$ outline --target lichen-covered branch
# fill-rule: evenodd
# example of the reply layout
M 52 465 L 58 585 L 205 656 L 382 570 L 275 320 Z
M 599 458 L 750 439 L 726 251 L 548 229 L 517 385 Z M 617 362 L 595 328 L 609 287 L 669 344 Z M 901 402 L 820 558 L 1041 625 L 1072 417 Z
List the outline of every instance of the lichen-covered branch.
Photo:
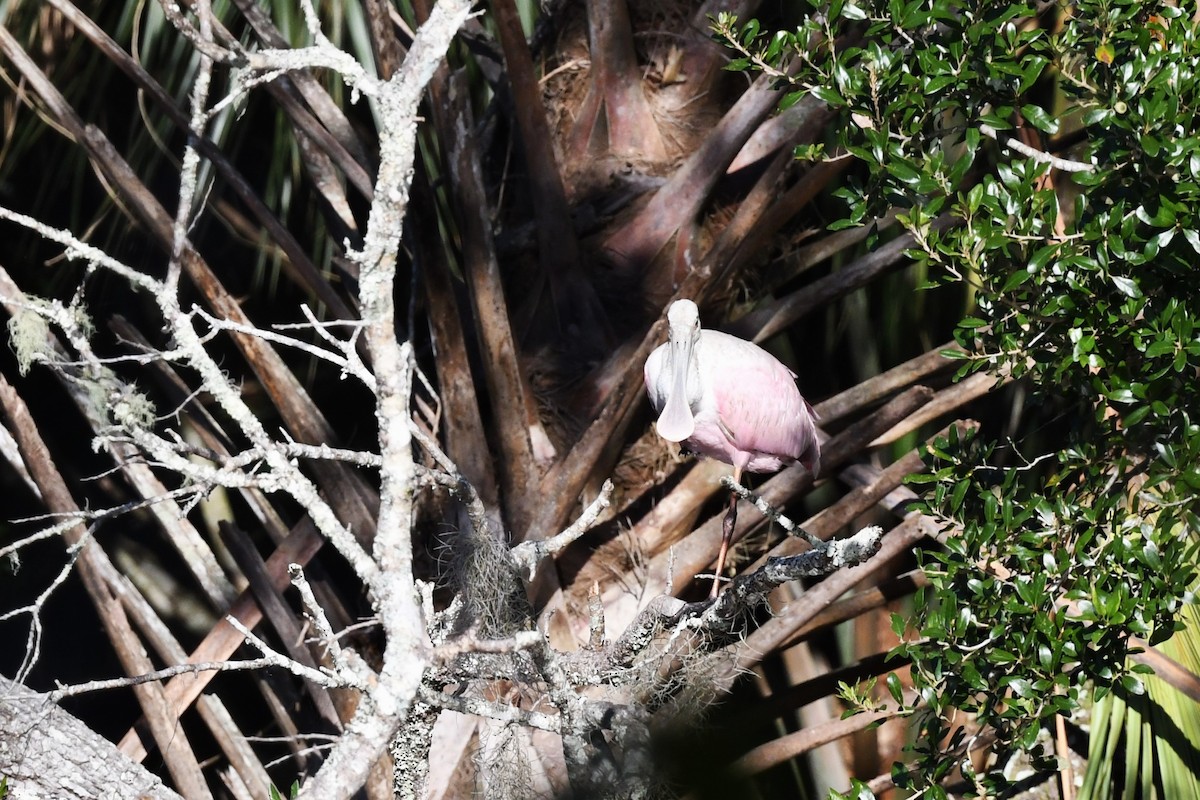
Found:
M 416 145 L 417 107 L 426 86 L 470 12 L 469 0 L 442 0 L 419 30 L 399 71 L 381 87 L 376 98 L 381 118 L 380 165 L 363 248 L 348 255 L 359 265 L 359 288 L 366 343 L 373 364 L 376 383 L 381 469 L 380 505 L 373 557 L 379 571 L 366 582 L 387 640 L 378 681 L 364 698 L 319 772 L 303 787 L 301 797 L 328 798 L 345 796 L 348 787 L 361 787 L 373 762 L 381 755 L 411 707 L 433 653 L 412 573 L 412 505 L 416 482 L 409 409 L 413 367 L 411 344 L 398 341 L 395 304 L 396 258 L 412 177 Z

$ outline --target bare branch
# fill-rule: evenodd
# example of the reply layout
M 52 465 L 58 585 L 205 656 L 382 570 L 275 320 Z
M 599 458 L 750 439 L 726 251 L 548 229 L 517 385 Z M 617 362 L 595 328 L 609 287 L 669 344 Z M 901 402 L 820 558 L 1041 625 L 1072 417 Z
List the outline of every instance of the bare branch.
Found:
M 84 260 L 91 266 L 106 269 L 123 278 L 132 285 L 152 294 L 165 290 L 163 284 L 149 276 L 118 261 L 99 249 L 80 240 L 72 233 L 46 225 L 32 218 L 0 206 L 0 219 L 8 220 L 35 232 L 43 238 L 67 247 L 64 256 L 70 260 Z
M 600 516 L 610 505 L 614 486 L 611 480 L 606 480 L 602 486 L 599 494 L 572 525 L 550 539 L 525 541 L 512 548 L 511 553 L 518 567 L 531 581 L 539 563 L 544 557 L 556 555 L 592 528 Z
M 376 377 L 381 471 L 380 501 L 373 555 L 379 570 L 365 580 L 385 633 L 386 643 L 378 684 L 373 685 L 322 767 L 303 787 L 301 797 L 332 798 L 348 796 L 366 781 L 369 770 L 410 710 L 432 651 L 412 572 L 412 499 L 416 480 L 409 412 L 412 376 L 412 343 L 398 343 L 395 307 L 396 259 L 415 158 L 417 106 L 432 75 L 470 12 L 470 0 L 441 0 L 418 31 L 401 69 L 389 81 L 379 84 L 378 107 L 382 118 L 378 177 L 362 250 L 347 255 L 359 265 L 360 300 L 365 328 L 365 339 Z M 359 90 L 367 86 L 361 65 L 345 54 L 351 65 L 342 64 L 342 76 Z
M 281 665 L 276 657 L 262 657 L 264 658 L 230 661 L 217 661 L 180 664 L 129 677 L 95 680 L 68 686 L 64 686 L 47 693 L 47 697 L 56 703 L 64 699 L 94 692 L 128 688 L 146 683 L 165 680 L 181 674 L 209 672 L 260 670 Z
M 478 639 L 471 633 L 456 637 L 437 647 L 434 654 L 436 661 L 445 664 L 462 655 L 474 653 L 503 654 L 516 652 L 542 646 L 544 644 L 541 632 L 533 630 L 519 632 L 506 639 Z
M 720 481 L 722 485 L 733 491 L 739 498 L 751 502 L 758 511 L 766 517 L 777 523 L 790 535 L 802 537 L 814 547 L 820 547 L 823 542 L 769 504 L 765 499 L 753 493 L 737 482 L 730 476 L 723 476 Z
M 516 706 L 496 703 L 477 697 L 451 695 L 423 686 L 419 690 L 418 696 L 421 701 L 430 705 L 458 712 L 553 732 L 560 731 L 560 716 L 522 709 Z
M 287 565 L 291 581 L 300 594 L 302 602 L 317 632 L 319 641 L 326 647 L 336 667 L 337 672 L 348 680 L 354 685 L 362 687 L 368 686 L 373 677 L 373 673 L 359 657 L 351 651 L 343 649 L 329 622 L 324 611 L 317 601 L 300 565 L 295 563 Z
M 355 349 L 356 335 L 346 342 L 342 342 L 331 336 L 316 324 L 312 326 L 322 332 L 322 337 L 338 348 L 339 352 L 317 346 L 306 341 L 265 330 L 256 326 L 244 324 L 211 315 L 197 306 L 192 309 L 193 313 L 204 319 L 214 331 L 231 331 L 300 350 L 336 366 L 345 374 L 350 374 L 357 378 L 373 392 L 376 391 L 375 378 L 358 357 Z M 275 326 L 282 329 L 287 326 Z
M 226 621 L 245 637 L 246 642 L 263 654 L 263 658 L 259 659 L 259 667 L 266 666 L 279 667 L 285 669 L 299 677 L 327 688 L 341 688 L 347 686 L 356 686 L 361 689 L 366 688 L 343 678 L 348 676 L 340 676 L 320 668 L 316 669 L 309 667 L 274 650 L 245 626 L 235 617 L 231 615 L 226 617 Z
M 192 115 L 180 170 L 180 184 L 177 209 L 172 230 L 172 241 L 165 287 L 165 291 L 176 294 L 182 269 L 181 259 L 188 244 L 188 233 L 191 223 L 193 201 L 196 193 L 200 161 L 200 155 L 194 143 L 195 139 L 204 137 L 207 118 L 206 106 L 212 77 L 213 59 L 200 50 L 198 67 L 191 91 Z M 211 45 L 213 41 L 212 9 L 210 0 L 197 0 L 194 7 L 200 24 L 198 39 Z
M 1029 146 L 1014 137 L 1000 137 L 996 129 L 988 124 L 982 123 L 978 127 L 982 134 L 1013 150 L 1037 161 L 1048 164 L 1055 168 L 1065 172 L 1092 172 L 1096 169 L 1094 165 L 1062 158 Z

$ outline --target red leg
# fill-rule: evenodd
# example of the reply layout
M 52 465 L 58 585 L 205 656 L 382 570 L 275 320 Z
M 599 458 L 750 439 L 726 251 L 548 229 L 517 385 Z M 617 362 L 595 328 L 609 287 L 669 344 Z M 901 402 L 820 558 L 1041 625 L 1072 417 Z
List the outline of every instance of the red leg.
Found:
M 722 574 L 732 536 L 736 526 L 738 496 L 731 491 L 729 507 L 722 524 L 722 540 L 717 561 L 713 584 L 710 593 L 710 599 L 715 599 L 719 593 Z M 736 483 L 741 483 L 741 468 L 735 466 L 733 478 Z

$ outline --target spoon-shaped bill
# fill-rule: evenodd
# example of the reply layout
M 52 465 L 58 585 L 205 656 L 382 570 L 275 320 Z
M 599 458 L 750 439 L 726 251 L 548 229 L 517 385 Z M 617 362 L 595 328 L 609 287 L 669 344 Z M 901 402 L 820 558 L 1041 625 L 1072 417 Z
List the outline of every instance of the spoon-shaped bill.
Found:
M 695 424 L 688 400 L 688 386 L 689 374 L 693 368 L 693 351 L 695 340 L 690 331 L 678 331 L 673 325 L 670 334 L 668 360 L 668 387 L 667 400 L 657 421 L 657 433 L 667 441 L 680 442 L 689 438 L 694 432 Z

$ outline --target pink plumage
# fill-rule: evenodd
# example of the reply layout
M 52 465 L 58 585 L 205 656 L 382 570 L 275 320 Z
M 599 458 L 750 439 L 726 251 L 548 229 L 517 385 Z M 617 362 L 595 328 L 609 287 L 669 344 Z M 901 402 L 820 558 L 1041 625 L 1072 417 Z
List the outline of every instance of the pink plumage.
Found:
M 794 373 L 758 345 L 721 332 L 701 329 L 696 305 L 690 299 L 673 302 L 668 314 L 670 325 L 669 341 L 652 352 L 645 365 L 644 378 L 651 404 L 659 414 L 658 431 L 665 439 L 684 443 L 688 450 L 734 465 L 735 471 L 772 472 L 798 460 L 814 475 L 819 468 L 819 447 L 813 411 L 796 386 Z

